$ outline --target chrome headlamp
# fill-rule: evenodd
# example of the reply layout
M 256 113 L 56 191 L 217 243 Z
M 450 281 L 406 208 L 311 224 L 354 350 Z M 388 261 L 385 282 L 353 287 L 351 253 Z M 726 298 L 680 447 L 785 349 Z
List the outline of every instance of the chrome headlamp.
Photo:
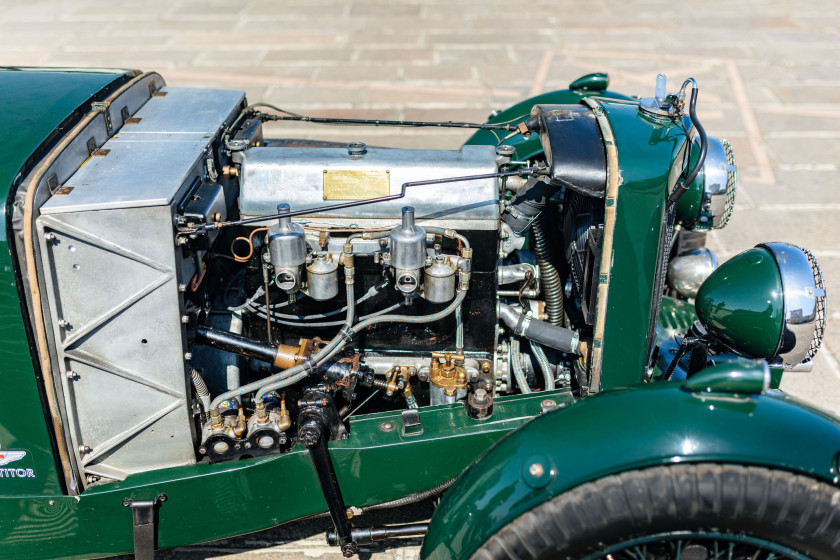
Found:
M 709 137 L 707 155 L 701 172 L 677 204 L 677 216 L 681 224 L 687 229 L 698 231 L 706 231 L 725 227 L 730 219 L 734 206 L 736 188 L 737 170 L 731 145 L 725 140 Z M 698 150 L 695 139 L 692 151 Z
M 821 344 L 826 324 L 825 287 L 821 271 L 816 259 L 809 250 L 785 243 L 775 242 L 758 245 L 772 252 L 779 268 L 784 296 L 784 320 L 777 355 L 786 368 L 811 361 L 815 355 Z
M 709 248 L 699 248 L 671 260 L 668 271 L 668 281 L 670 286 L 685 298 L 694 298 L 700 287 L 709 275 L 717 268 L 718 264 L 715 254 Z
M 791 244 L 774 242 L 761 244 L 730 259 L 709 276 L 697 292 L 695 308 L 699 320 L 709 333 L 737 352 L 750 357 L 766 359 L 773 366 L 782 366 L 787 369 L 809 365 L 821 344 L 826 323 L 825 286 L 818 263 L 810 251 Z

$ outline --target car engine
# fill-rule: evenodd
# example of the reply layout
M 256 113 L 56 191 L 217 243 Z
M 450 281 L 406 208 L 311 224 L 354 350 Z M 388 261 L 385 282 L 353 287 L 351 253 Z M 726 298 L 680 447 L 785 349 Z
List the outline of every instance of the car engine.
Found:
M 509 146 L 466 145 L 458 150 L 395 149 L 306 141 L 264 139 L 262 124 L 276 115 L 247 107 L 242 92 L 161 87 L 135 113 L 124 112 L 122 129 L 87 157 L 86 163 L 66 178 L 46 177 L 37 225 L 39 269 L 56 379 L 64 395 L 62 407 L 83 486 L 119 480 L 133 473 L 205 461 L 220 462 L 285 452 L 310 438 L 313 425 L 326 429 L 328 439 L 347 438 L 350 416 L 386 410 L 455 405 L 477 421 L 493 416 L 493 399 L 502 394 L 553 389 L 585 394 L 588 387 L 587 339 L 591 339 L 603 232 L 606 162 L 603 142 L 592 111 L 584 105 L 539 107 L 532 113 L 532 129 L 547 147 L 545 161 L 513 161 Z

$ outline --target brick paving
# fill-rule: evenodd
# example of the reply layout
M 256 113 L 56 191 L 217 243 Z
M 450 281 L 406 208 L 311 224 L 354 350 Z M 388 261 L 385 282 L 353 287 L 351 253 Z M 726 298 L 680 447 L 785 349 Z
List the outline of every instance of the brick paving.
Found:
M 840 293 L 840 200 L 836 193 L 840 149 L 840 17 L 835 0 L 789 2 L 781 0 L 679 2 L 656 0 L 638 2 L 506 0 L 372 2 L 363 0 L 246 0 L 238 2 L 163 0 L 100 2 L 94 0 L 0 2 L 0 65 L 128 67 L 160 71 L 171 85 L 245 89 L 251 101 L 265 100 L 296 112 L 368 118 L 483 120 L 489 113 L 535 93 L 561 88 L 582 74 L 608 70 L 614 90 L 636 95 L 650 95 L 656 73 L 664 70 L 674 82 L 692 74 L 700 83 L 699 114 L 709 134 L 731 140 L 739 163 L 739 191 L 735 214 L 728 228 L 710 237 L 721 260 L 760 241 L 784 240 L 810 247 L 820 260 L 829 289 L 829 329 L 812 374 L 789 374 L 783 388 L 826 409 L 840 412 L 840 333 L 834 332 L 840 309 L 833 294 Z M 319 523 L 307 521 L 228 541 L 161 554 L 168 558 L 286 559 L 337 556 L 337 551 L 324 547 Z M 271 125 L 271 134 L 409 147 L 455 148 L 467 137 L 464 131 L 368 129 L 287 125 Z M 366 550 L 362 558 L 416 558 L 417 546 Z M 425 515 L 423 507 L 401 512 L 407 519 Z

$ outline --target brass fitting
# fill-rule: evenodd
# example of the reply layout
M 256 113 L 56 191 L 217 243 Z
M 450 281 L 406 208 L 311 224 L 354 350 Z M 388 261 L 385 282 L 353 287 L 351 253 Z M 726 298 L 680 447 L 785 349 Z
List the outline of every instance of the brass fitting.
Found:
M 286 408 L 285 399 L 281 399 L 281 407 L 279 415 L 278 427 L 280 431 L 286 431 L 291 427 L 292 423 L 289 412 Z
M 222 169 L 222 173 L 223 177 L 228 178 L 233 178 L 238 176 L 238 170 L 235 166 L 229 165 L 225 165 Z
M 466 272 L 460 269 L 458 272 L 459 283 L 458 288 L 459 291 L 468 291 L 469 285 L 471 274 L 470 272 Z
M 269 420 L 267 411 L 264 402 L 258 401 L 255 408 L 255 414 L 257 418 L 257 423 L 262 424 L 266 424 Z
M 468 380 L 467 372 L 464 366 L 464 354 L 440 353 L 432 353 L 432 357 L 429 368 L 429 381 L 437 387 L 444 389 L 444 394 L 448 396 L 454 396 L 459 389 L 466 389 Z
M 315 347 L 313 341 L 309 339 L 301 338 L 298 346 L 294 346 L 281 344 L 277 346 L 277 351 L 274 362 L 274 366 L 282 370 L 291 368 L 307 360 Z
M 233 430 L 234 435 L 239 438 L 246 432 L 247 426 L 247 422 L 245 416 L 244 411 L 241 406 L 238 410 L 238 414 L 236 426 Z
M 405 398 L 409 398 L 413 396 L 413 391 L 411 386 L 410 377 L 416 374 L 417 371 L 415 367 L 411 366 L 407 367 L 401 367 L 402 373 L 405 383 L 403 390 L 403 394 Z
M 214 430 L 220 430 L 223 426 L 223 422 L 220 411 L 217 407 L 210 410 L 211 428 Z
M 347 242 L 343 246 L 343 251 L 340 259 L 340 263 L 345 267 L 345 276 L 350 278 L 352 281 L 354 270 L 354 260 L 353 247 L 352 243 Z

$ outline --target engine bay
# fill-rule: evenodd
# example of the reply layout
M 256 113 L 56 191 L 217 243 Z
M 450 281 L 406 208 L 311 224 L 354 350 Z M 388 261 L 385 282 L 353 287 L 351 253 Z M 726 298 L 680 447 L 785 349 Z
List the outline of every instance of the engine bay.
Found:
M 477 423 L 492 416 L 494 399 L 501 395 L 558 389 L 577 396 L 587 393 L 604 221 L 605 151 L 593 111 L 584 105 L 535 108 L 542 142 L 550 148 L 544 161 L 514 161 L 509 146 L 467 145 L 458 150 L 411 150 L 264 138 L 262 124 L 273 115 L 246 107 L 242 92 L 162 87 L 56 190 L 39 206 L 37 249 L 56 366 L 77 469 L 85 486 L 123 479 L 133 473 L 206 461 L 214 463 L 285 452 L 297 445 L 350 437 L 347 419 L 354 415 L 443 405 L 459 407 Z

